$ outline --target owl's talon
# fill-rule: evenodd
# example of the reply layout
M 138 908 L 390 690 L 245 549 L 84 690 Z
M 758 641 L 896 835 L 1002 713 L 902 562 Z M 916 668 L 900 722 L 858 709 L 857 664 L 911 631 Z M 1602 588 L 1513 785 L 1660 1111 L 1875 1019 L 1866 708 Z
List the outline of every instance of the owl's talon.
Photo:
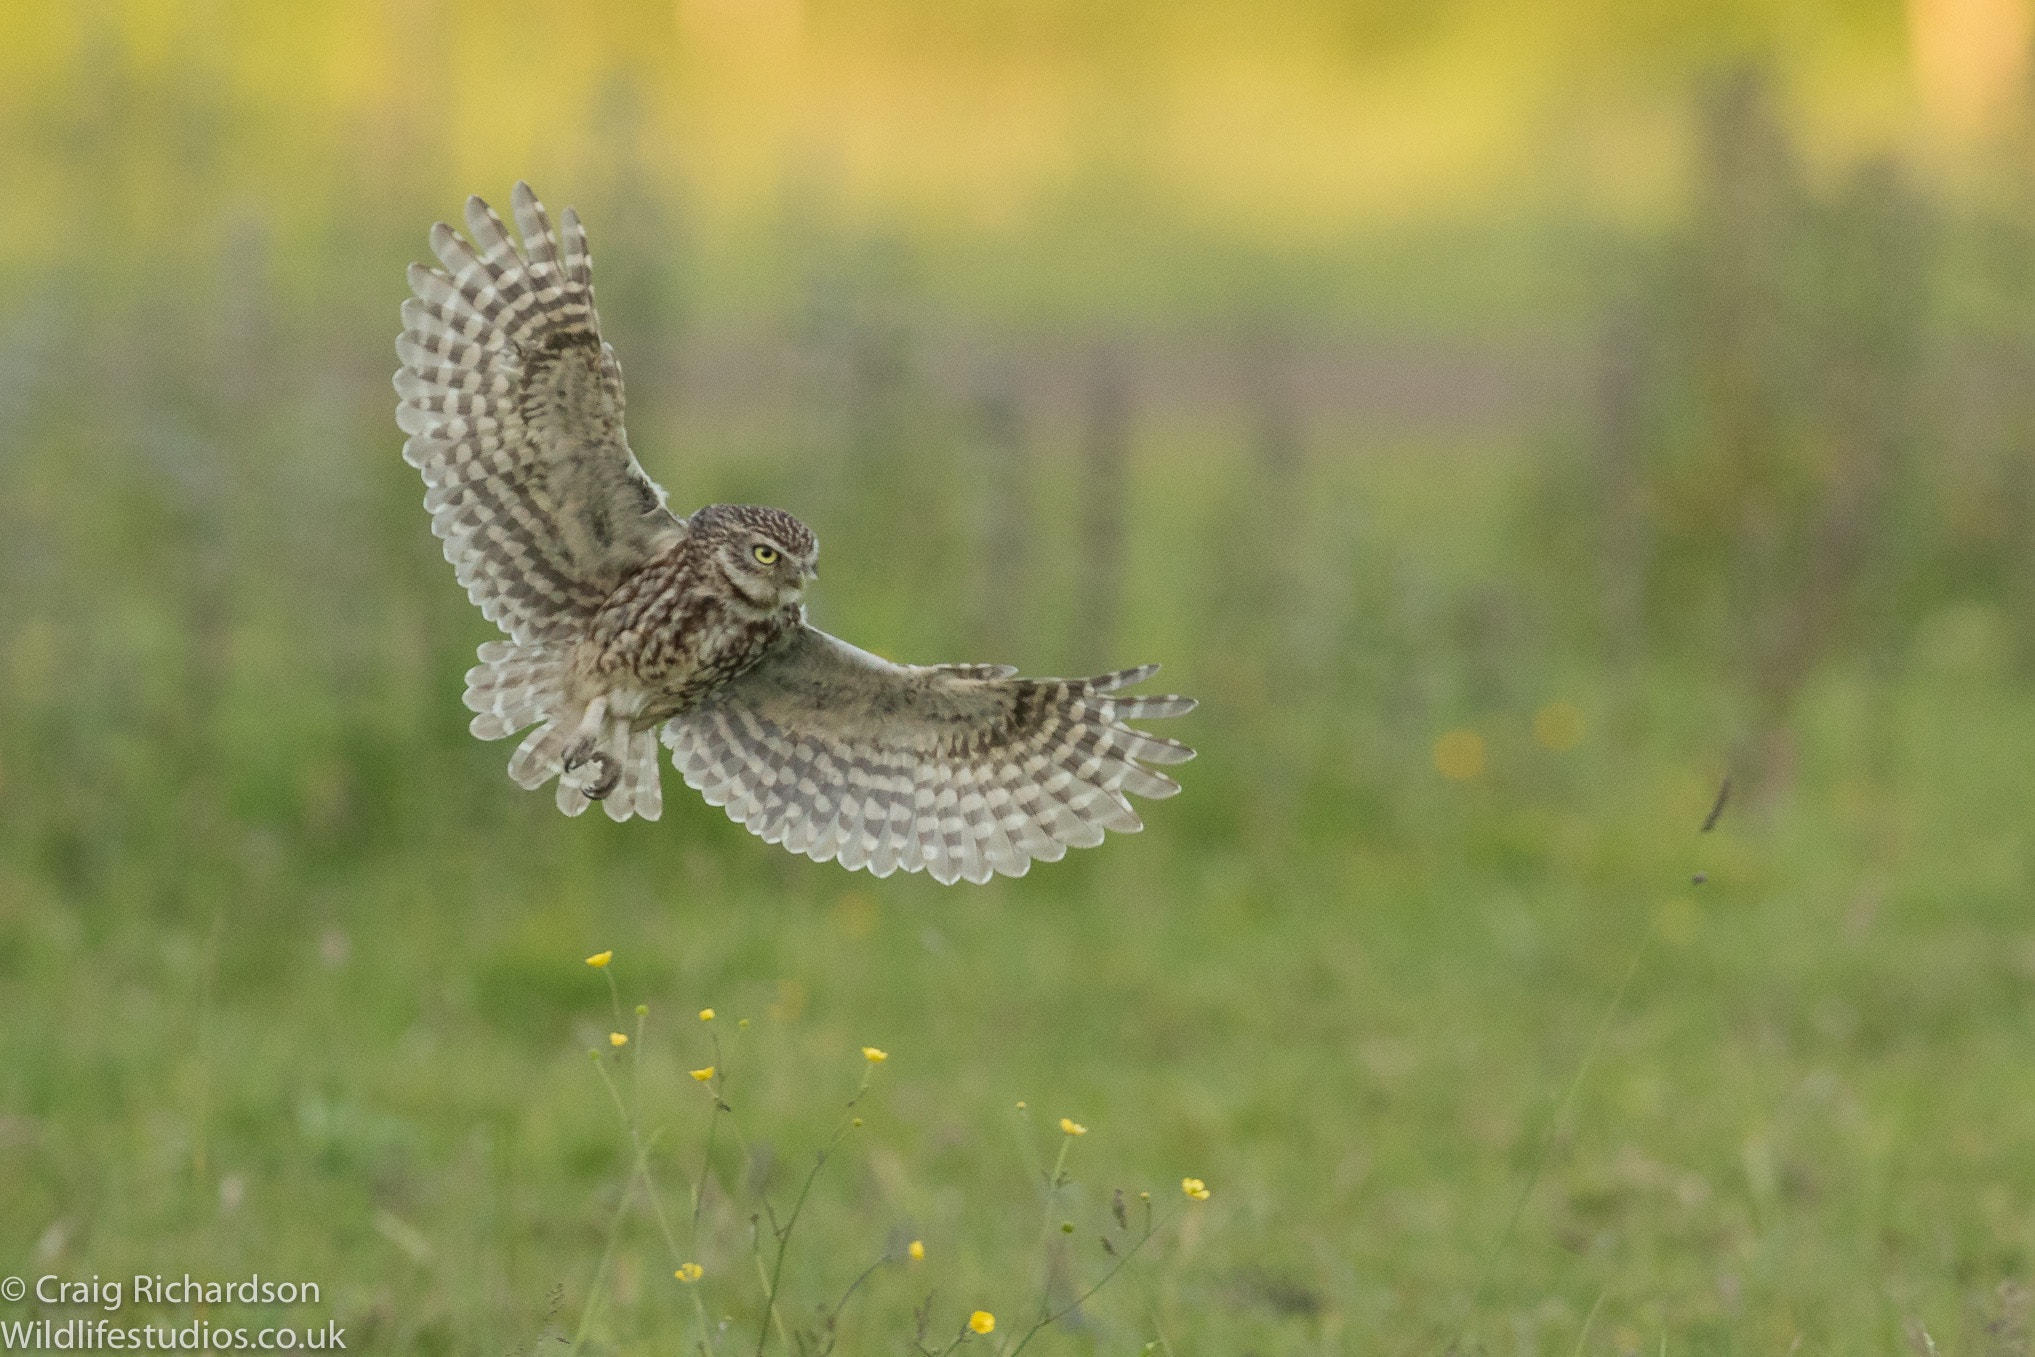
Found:
M 594 747 L 593 737 L 584 735 L 567 748 L 561 759 L 563 775 L 580 781 L 580 793 L 590 800 L 601 800 L 611 793 L 620 782 L 621 766 L 613 756 Z M 575 778 L 579 771 L 591 765 L 590 775 L 582 779 Z
M 598 801 L 603 799 L 615 790 L 621 778 L 621 766 L 615 758 L 603 750 L 592 754 L 585 762 L 592 764 L 596 772 L 595 777 L 580 788 L 582 793 L 590 800 Z

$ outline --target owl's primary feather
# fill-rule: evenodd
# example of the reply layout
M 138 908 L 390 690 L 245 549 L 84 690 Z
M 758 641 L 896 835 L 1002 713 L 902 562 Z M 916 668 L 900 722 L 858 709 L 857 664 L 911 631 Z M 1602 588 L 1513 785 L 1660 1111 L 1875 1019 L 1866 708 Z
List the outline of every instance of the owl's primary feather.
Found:
M 659 816 L 658 731 L 688 783 L 768 842 L 876 874 L 925 870 L 942 883 L 1024 873 L 1030 863 L 1141 825 L 1126 796 L 1170 797 L 1179 785 L 1147 765 L 1184 762 L 1194 751 L 1126 724 L 1191 711 L 1191 698 L 1121 695 L 1157 666 L 1086 679 L 1025 679 L 1003 665 L 897 666 L 806 625 L 802 589 L 812 577 L 818 544 L 803 524 L 779 510 L 715 504 L 680 520 L 628 449 L 620 368 L 599 333 L 585 233 L 569 208 L 558 233 L 526 184 L 512 196 L 520 248 L 485 202 L 470 198 L 465 215 L 471 243 L 441 222 L 430 236 L 441 270 L 412 265 L 396 379 L 406 458 L 423 472 L 432 524 L 470 597 L 510 638 L 482 645 L 465 694 L 475 736 L 496 740 L 529 729 L 509 763 L 512 779 L 533 790 L 556 777 L 559 809 L 576 815 L 598 800 L 613 819 Z
M 943 883 L 1025 873 L 1032 859 L 1058 860 L 1068 848 L 1098 845 L 1106 830 L 1135 831 L 1142 826 L 1124 793 L 1160 798 L 1178 793 L 1179 784 L 1143 763 L 1178 763 L 1194 754 L 1183 744 L 1131 729 L 1127 720 L 1184 714 L 1195 704 L 1179 696 L 1118 696 L 1118 690 L 1149 677 L 1156 665 L 1082 680 L 1016 678 L 1003 666 L 900 666 L 809 627 L 801 627 L 749 669 L 670 722 L 664 736 L 686 781 L 752 832 L 796 852 L 885 876 L 894 870 L 926 871 Z
M 684 534 L 684 524 L 665 509 L 663 492 L 641 469 L 626 441 L 620 367 L 600 336 L 585 235 L 573 210 L 564 212 L 561 252 L 544 209 L 525 185 L 518 185 L 511 204 L 525 245 L 519 252 L 496 214 L 476 196 L 464 213 L 473 245 L 439 222 L 429 238 L 443 269 L 410 266 L 413 297 L 402 305 L 397 423 L 409 435 L 404 458 L 423 472 L 433 528 L 474 603 L 520 644 L 581 625 L 622 580 Z

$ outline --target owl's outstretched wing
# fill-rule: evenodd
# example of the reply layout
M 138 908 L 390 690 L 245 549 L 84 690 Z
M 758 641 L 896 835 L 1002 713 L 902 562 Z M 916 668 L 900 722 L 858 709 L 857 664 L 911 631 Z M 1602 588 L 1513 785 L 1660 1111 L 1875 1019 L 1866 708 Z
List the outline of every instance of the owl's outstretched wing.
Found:
M 685 523 L 666 510 L 663 492 L 645 473 L 626 443 L 621 368 L 600 337 L 585 232 L 569 207 L 555 238 L 549 216 L 525 183 L 517 183 L 511 201 L 523 247 L 513 244 L 498 215 L 478 197 L 469 198 L 464 216 L 472 243 L 442 222 L 431 228 L 430 243 L 443 268 L 409 267 L 413 297 L 402 304 L 397 422 L 408 435 L 404 457 L 423 472 L 434 530 L 474 604 L 521 645 L 583 620 L 621 579 L 685 534 Z
M 895 870 L 926 871 L 943 883 L 1025 873 L 1032 859 L 1058 860 L 1068 848 L 1097 845 L 1107 830 L 1137 831 L 1142 825 L 1125 796 L 1170 797 L 1180 785 L 1145 765 L 1184 762 L 1195 752 L 1184 744 L 1131 729 L 1126 721 L 1184 714 L 1196 703 L 1179 696 L 1119 696 L 1119 690 L 1151 676 L 1156 665 L 1088 679 L 1026 679 L 1001 666 L 900 666 L 804 626 L 703 704 L 668 723 L 663 736 L 685 781 L 755 834 L 809 857 L 884 876 Z

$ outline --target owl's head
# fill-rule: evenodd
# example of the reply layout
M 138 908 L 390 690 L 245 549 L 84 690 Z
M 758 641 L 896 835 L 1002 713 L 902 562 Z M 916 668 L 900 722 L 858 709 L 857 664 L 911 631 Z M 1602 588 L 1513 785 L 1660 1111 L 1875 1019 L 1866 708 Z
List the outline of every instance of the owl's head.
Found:
M 693 531 L 701 535 L 734 590 L 751 606 L 771 611 L 799 604 L 805 584 L 816 575 L 817 541 L 810 529 L 791 514 L 770 507 L 739 505 L 709 505 L 697 511 L 690 520 Z

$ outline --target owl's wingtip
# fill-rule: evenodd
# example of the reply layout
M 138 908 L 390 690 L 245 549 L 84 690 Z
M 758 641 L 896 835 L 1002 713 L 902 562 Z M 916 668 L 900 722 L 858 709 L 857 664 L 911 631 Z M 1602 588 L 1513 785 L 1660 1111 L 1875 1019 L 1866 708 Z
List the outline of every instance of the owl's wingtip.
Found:
M 1160 666 L 1154 662 L 1101 675 L 1086 681 L 1091 691 L 1111 692 L 1146 681 L 1158 672 Z

